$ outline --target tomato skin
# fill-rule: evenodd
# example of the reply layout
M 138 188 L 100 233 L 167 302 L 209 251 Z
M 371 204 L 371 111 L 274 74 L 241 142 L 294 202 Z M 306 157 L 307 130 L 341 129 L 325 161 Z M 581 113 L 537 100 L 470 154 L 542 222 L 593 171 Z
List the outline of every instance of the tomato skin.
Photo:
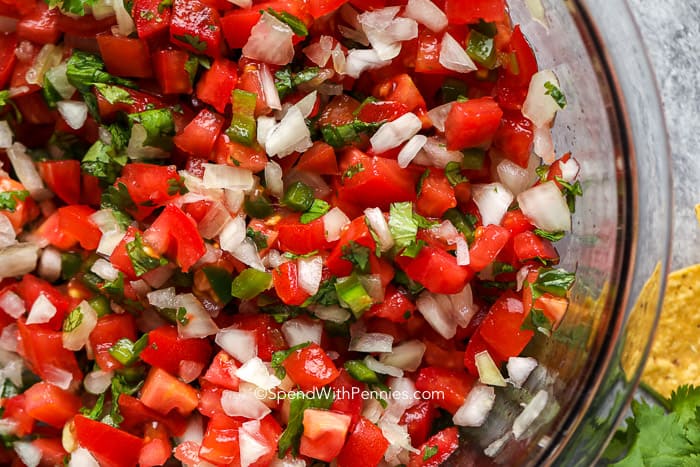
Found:
M 378 101 L 374 102 L 366 103 L 361 109 L 357 116 L 358 119 L 366 122 L 373 123 L 389 121 L 395 120 L 408 112 L 407 106 L 400 102 L 388 101 Z
M 67 250 L 77 244 L 77 239 L 76 239 L 59 228 L 59 212 L 54 212 L 44 221 L 38 229 L 37 233 L 40 237 L 45 239 L 53 246 L 62 250 Z
M 152 467 L 164 465 L 171 456 L 172 448 L 168 434 L 161 424 L 149 424 L 145 428 L 143 445 L 140 452 L 138 461 L 139 467 Z
M 510 237 L 510 233 L 504 228 L 498 225 L 491 224 L 484 227 L 477 233 L 470 249 L 470 263 L 469 267 L 474 271 L 479 272 L 494 261 L 499 252 L 505 247 Z
M 18 395 L 13 397 L 7 398 L 2 401 L 2 406 L 4 410 L 2 415 L 2 419 L 9 419 L 13 421 L 17 424 L 13 433 L 18 436 L 24 436 L 34 432 L 35 419 L 30 416 L 25 409 L 25 403 L 26 399 L 23 393 Z
M 534 335 L 534 331 L 521 329 L 522 324 L 528 316 L 530 310 L 525 310 L 522 301 L 509 291 L 503 294 L 491 307 L 479 328 L 479 333 L 484 340 L 493 350 L 496 357 L 502 360 L 506 360 L 510 357 L 519 355 Z
M 239 387 L 240 379 L 234 374 L 238 368 L 236 361 L 224 351 L 220 351 L 214 358 L 210 366 L 203 377 L 203 379 L 211 383 L 233 391 L 237 391 Z
M 56 113 L 50 110 L 48 106 L 42 97 L 39 92 L 32 92 L 14 98 L 14 102 L 25 120 L 28 123 L 36 125 L 47 125 L 54 122 Z
M 483 97 L 463 102 L 456 102 L 452 107 L 445 123 L 445 133 L 448 150 L 459 150 L 470 148 L 479 147 L 490 144 L 492 139 L 499 127 L 503 112 L 492 97 Z
M 223 414 L 215 414 L 209 421 L 199 452 L 199 457 L 213 463 L 220 465 L 237 465 L 240 461 L 240 449 L 239 444 L 238 431 L 243 422 L 238 419 L 227 416 Z
M 439 414 L 436 408 L 431 402 L 426 401 L 422 401 L 407 409 L 402 416 L 400 423 L 406 425 L 409 434 L 411 438 L 411 444 L 414 446 L 420 445 L 429 437 L 433 422 Z
M 330 383 L 334 381 L 339 375 L 337 368 L 333 362 L 319 345 L 314 343 L 304 348 L 296 350 L 288 357 L 284 360 L 283 365 L 291 379 L 304 391 L 310 391 Z
M 349 1 L 347 0 L 310 0 L 309 5 L 309 11 L 313 18 L 317 19 L 340 8 L 343 5 Z
M 174 137 L 173 142 L 179 149 L 192 156 L 200 158 L 209 159 L 224 122 L 223 117 L 204 108 L 185 128 L 182 133 Z
M 132 14 L 138 35 L 141 40 L 147 40 L 155 36 L 168 30 L 171 18 L 171 8 L 158 8 L 162 0 L 134 0 L 134 4 Z
M 306 224 L 301 223 L 298 215 L 291 215 L 281 220 L 278 226 L 278 245 L 280 250 L 300 255 L 308 254 L 314 251 L 325 250 L 330 246 L 325 237 L 324 223 L 322 218 L 317 219 L 310 223 Z
M 152 367 L 147 377 L 141 392 L 140 400 L 148 407 L 166 416 L 172 409 L 181 415 L 186 416 L 190 414 L 197 406 L 199 400 L 197 390 L 191 386 L 179 380 L 164 370 L 157 367 Z
M 397 323 L 405 323 L 413 314 L 416 310 L 416 306 L 406 294 L 392 285 L 389 285 L 386 289 L 384 301 L 371 307 L 366 314 L 367 317 L 373 317 L 384 318 Z
M 247 146 L 231 140 L 224 132 L 218 138 L 214 150 L 214 160 L 220 164 L 225 164 L 243 169 L 251 170 L 253 173 L 263 171 L 268 161 L 268 158 L 263 148 L 256 142 L 251 146 Z
M 537 61 L 533 51 L 521 30 L 520 25 L 516 25 L 513 30 L 506 50 L 515 55 L 518 64 L 517 69 L 517 73 L 515 73 L 508 67 L 502 67 L 500 71 L 500 75 L 496 85 L 496 97 L 500 105 L 504 108 L 515 110 L 520 110 L 528 92 L 529 84 L 533 75 L 538 71 Z
M 242 48 L 247 42 L 253 27 L 259 20 L 261 16 L 260 8 L 252 8 L 248 9 L 236 9 L 225 14 L 221 19 L 221 25 L 225 39 L 229 47 L 233 49 Z
M 60 438 L 38 438 L 31 441 L 35 448 L 40 449 L 42 461 L 40 465 L 45 466 L 52 466 L 61 465 L 66 455 L 68 454 L 64 449 Z
M 47 324 L 53 329 L 59 331 L 62 327 L 63 320 L 70 308 L 70 301 L 48 282 L 31 274 L 26 274 L 22 279 L 17 286 L 16 291 L 19 296 L 24 299 L 26 309 L 30 310 L 38 298 L 42 295 L 50 301 L 56 309 L 56 313 Z
M 385 452 L 389 445 L 389 443 L 383 435 L 381 429 L 365 418 L 361 417 L 352 430 L 337 459 L 339 467 L 373 467 L 379 464 L 383 458 Z
M 91 15 L 87 15 L 76 18 L 62 14 L 58 16 L 58 29 L 64 33 L 82 37 L 94 37 L 101 33 L 105 33 L 109 32 L 112 26 L 116 24 L 116 16 L 111 16 L 98 21 Z
M 501 125 L 494 136 L 493 144 L 495 148 L 499 149 L 508 159 L 522 167 L 527 169 L 534 138 L 534 128 L 532 122 L 523 116 L 518 112 L 509 111 L 504 113 Z
M 421 28 L 418 39 L 418 48 L 415 66 L 415 71 L 421 73 L 448 74 L 451 72 L 440 64 L 439 59 L 441 47 L 441 41 L 437 35 L 428 29 Z
M 162 166 L 144 163 L 129 163 L 123 168 L 121 177 L 117 179 L 116 184 L 123 183 L 126 187 L 131 198 L 138 207 L 138 211 L 134 212 L 135 217 L 140 220 L 146 217 L 157 207 L 165 204 L 179 194 L 173 187 L 180 179 L 175 166 Z
M 533 230 L 534 228 L 529 219 L 524 215 L 520 209 L 510 211 L 506 212 L 501 224 L 505 229 L 509 231 L 511 237 L 514 237 L 519 234 L 528 231 Z
M 76 414 L 82 405 L 80 398 L 69 392 L 46 382 L 42 381 L 33 385 L 24 393 L 25 399 L 25 409 L 29 415 L 38 420 L 56 428 L 62 428 L 67 421 Z
M 17 25 L 17 35 L 20 39 L 29 40 L 35 43 L 42 44 L 53 44 L 57 43 L 62 33 L 58 30 L 58 19 L 59 13 L 57 9 L 50 9 L 43 3 L 39 3 L 35 10 L 27 15 L 24 15 Z
M 481 336 L 479 332 L 475 332 L 471 337 L 464 352 L 464 365 L 468 372 L 478 379 L 479 375 L 475 360 L 475 355 L 483 351 L 488 351 L 494 362 L 498 366 L 505 362 L 505 360 L 501 359 L 497 354 Z
M 411 453 L 409 463 L 409 467 L 437 467 L 441 465 L 456 451 L 459 446 L 459 433 L 456 427 L 450 427 L 439 432 L 432 437 L 421 446 L 419 453 Z M 432 448 L 437 447 L 438 449 L 437 453 L 431 457 L 424 461 L 428 447 Z
M 164 94 L 190 94 L 193 90 L 191 77 L 185 69 L 185 65 L 189 58 L 189 54 L 181 50 L 161 50 L 154 53 L 152 57 L 155 76 Z
M 341 277 L 347 276 L 351 274 L 354 265 L 349 261 L 342 258 L 345 254 L 344 249 L 348 247 L 352 242 L 370 249 L 372 255 L 376 249 L 375 242 L 371 235 L 364 215 L 354 219 L 342 234 L 338 242 L 329 255 L 326 260 L 326 266 L 332 274 Z
M 302 455 L 329 462 L 335 458 L 340 452 L 343 446 L 351 421 L 349 416 L 330 411 L 315 409 L 305 409 L 303 416 L 303 421 L 304 429 L 300 444 L 299 451 Z
M 173 6 L 170 27 L 170 41 L 180 47 L 195 53 L 203 54 L 213 57 L 218 57 L 221 52 L 221 27 L 219 23 L 219 15 L 216 10 L 198 0 L 175 0 Z M 183 40 L 187 36 L 198 38 L 197 47 Z
M 176 375 L 180 373 L 181 363 L 184 361 L 194 362 L 204 369 L 209 361 L 212 350 L 211 345 L 207 339 L 188 339 L 179 337 L 177 329 L 173 326 L 163 326 L 153 330 L 148 333 L 148 345 L 142 352 L 140 356 L 142 360 L 150 365 L 159 367 L 171 374 Z
M 513 240 L 513 245 L 516 256 L 522 262 L 532 259 L 539 258 L 552 261 L 557 261 L 559 256 L 551 241 L 541 237 L 530 231 L 526 231 L 515 236 Z
M 272 272 L 273 281 L 273 285 L 278 296 L 282 302 L 289 305 L 298 306 L 304 303 L 311 295 L 301 288 L 298 282 L 298 267 L 296 261 L 289 261 L 281 265 Z
M 150 245 L 160 254 L 168 253 L 171 258 L 175 258 L 181 269 L 186 272 L 205 254 L 206 248 L 193 219 L 174 205 L 168 205 L 162 213 L 144 233 L 144 241 Z
M 352 378 L 345 369 L 339 369 L 339 376 L 328 386 L 336 396 L 333 401 L 330 410 L 337 412 L 341 412 L 351 417 L 351 426 L 355 425 L 361 417 L 363 406 L 363 401 L 360 396 L 361 392 L 365 387 L 365 385 Z
M 44 161 L 37 163 L 40 174 L 42 178 L 46 183 L 49 189 L 68 205 L 80 204 L 81 170 L 80 161 L 74 160 L 58 160 L 56 161 Z
M 130 430 L 137 429 L 150 424 L 155 421 L 165 426 L 173 436 L 180 436 L 185 430 L 187 426 L 187 419 L 178 414 L 173 411 L 166 416 L 144 405 L 139 399 L 125 394 L 121 394 L 118 400 L 119 408 L 124 420 L 120 426 L 124 429 Z
M 107 70 L 114 75 L 121 76 L 139 78 L 150 78 L 153 74 L 150 54 L 147 45 L 139 39 L 135 39 L 108 35 L 99 35 L 97 39 L 101 55 L 104 60 Z
M 274 352 L 288 348 L 281 331 L 281 325 L 275 322 L 269 315 L 261 314 L 238 314 L 233 319 L 231 325 L 237 328 L 254 332 L 255 336 L 258 356 L 265 361 L 271 360 Z
M 142 443 L 141 439 L 124 431 L 100 422 L 92 420 L 82 415 L 77 415 L 74 419 L 75 435 L 79 444 L 90 452 L 101 465 L 110 465 L 123 467 L 136 466 L 138 461 Z
M 435 391 L 437 397 L 430 399 L 433 404 L 444 409 L 453 414 L 462 406 L 466 397 L 474 384 L 475 380 L 472 376 L 462 370 L 456 370 L 437 367 L 425 367 L 421 369 L 415 382 L 416 388 L 421 391 Z
M 197 85 L 196 94 L 199 99 L 211 105 L 220 113 L 224 113 L 225 109 L 231 102 L 231 94 L 237 83 L 238 79 L 238 71 L 236 63 L 226 59 L 221 58 L 214 61 L 210 69 L 205 72 Z
M 133 317 L 129 313 L 120 315 L 114 314 L 110 314 L 99 318 L 95 327 L 89 337 L 89 342 L 95 353 L 95 360 L 103 371 L 109 371 L 123 368 L 123 365 L 113 358 L 108 350 L 121 338 L 128 338 L 133 342 L 137 339 L 136 334 L 136 325 Z
M 323 141 L 316 141 L 310 149 L 305 152 L 300 158 L 295 167 L 298 170 L 316 173 L 320 175 L 338 175 L 339 171 L 334 148 Z
M 123 273 L 128 279 L 135 280 L 137 277 L 131 260 L 126 249 L 126 244 L 132 242 L 135 238 L 136 234 L 140 232 L 135 227 L 130 225 L 127 229 L 124 237 L 113 251 L 110 257 L 110 261 L 114 267 Z
M 433 168 L 429 168 L 429 175 L 423 180 L 423 184 L 416 205 L 416 209 L 419 214 L 429 217 L 441 217 L 449 209 L 457 206 L 457 202 L 454 190 L 452 186 L 446 177 L 443 170 Z
M 413 280 L 420 283 L 430 291 L 434 293 L 447 294 L 454 294 L 460 292 L 465 286 L 472 274 L 469 268 L 458 265 L 455 257 L 441 249 L 430 246 L 424 246 L 415 258 L 410 258 L 406 256 L 397 256 L 395 260 L 401 269 Z
M 0 88 L 4 89 L 7 85 L 17 62 L 17 58 L 15 54 L 15 50 L 18 43 L 18 39 L 16 34 L 2 34 L 0 37 Z
M 403 73 L 395 76 L 378 85 L 374 91 L 375 97 L 388 101 L 392 101 L 400 103 L 404 105 L 408 111 L 413 112 L 417 110 L 426 110 L 426 103 L 420 91 L 416 86 L 412 78 L 407 74 Z
M 487 22 L 500 22 L 504 20 L 505 16 L 505 0 L 471 0 L 466 4 L 460 0 L 445 0 L 445 12 L 448 18 L 450 24 L 460 24 L 477 23 L 481 19 Z

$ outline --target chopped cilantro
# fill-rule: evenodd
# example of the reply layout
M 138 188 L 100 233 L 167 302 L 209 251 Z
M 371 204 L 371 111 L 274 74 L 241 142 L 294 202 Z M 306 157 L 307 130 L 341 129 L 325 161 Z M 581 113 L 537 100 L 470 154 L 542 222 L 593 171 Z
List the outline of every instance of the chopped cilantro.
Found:
M 448 181 L 453 187 L 459 184 L 464 182 L 468 182 L 468 179 L 461 172 L 462 168 L 460 163 L 453 161 L 449 161 L 445 168 L 445 175 Z
M 123 211 L 137 208 L 133 200 L 132 200 L 125 184 L 120 182 L 115 186 L 110 186 L 102 193 L 101 200 L 101 208 L 104 209 L 109 208 L 115 211 Z
M 297 17 L 285 11 L 278 12 L 271 8 L 267 8 L 267 13 L 268 13 L 280 21 L 288 25 L 297 36 L 306 37 L 309 33 L 307 28 L 303 21 Z
M 95 87 L 100 94 L 111 104 L 123 103 L 124 104 L 132 104 L 135 102 L 131 94 L 123 88 L 117 86 L 100 83 L 95 83 Z
M 126 155 L 118 155 L 112 146 L 108 146 L 98 139 L 90 148 L 83 158 L 81 165 L 82 171 L 98 178 L 106 183 L 113 184 L 121 172 L 122 167 L 127 164 L 127 159 Z
M 561 109 L 565 108 L 567 104 L 567 100 L 565 96 L 561 90 L 556 85 L 549 81 L 543 83 L 546 90 L 545 95 L 551 96 L 552 98 Z
M 80 413 L 86 417 L 95 420 L 99 420 L 102 415 L 104 408 L 105 397 L 105 393 L 103 392 L 98 397 L 93 408 L 84 407 L 80 408 Z
M 527 330 L 538 331 L 548 336 L 552 335 L 551 334 L 552 328 L 552 323 L 542 310 L 536 308 L 532 308 L 528 316 L 525 320 L 521 326 L 521 330 Z
M 437 454 L 439 449 L 438 446 L 430 445 L 425 447 L 423 457 L 423 461 L 427 461 L 433 457 Z
M 17 202 L 26 200 L 29 196 L 29 192 L 26 190 L 18 190 L 14 191 L 8 191 L 0 193 L 0 210 L 11 212 L 15 212 L 17 206 Z
M 137 232 L 134 239 L 126 244 L 126 250 L 133 266 L 137 276 L 140 276 L 169 262 L 165 259 L 156 255 L 151 248 L 144 245 L 141 235 Z
M 112 406 L 109 414 L 102 419 L 102 422 L 118 427 L 123 420 L 122 416 L 119 409 L 119 405 L 118 401 L 121 394 L 132 395 L 136 393 L 140 389 L 144 382 L 144 381 L 139 378 L 134 381 L 130 381 L 125 375 L 117 374 L 112 379 L 111 384 Z
M 202 270 L 206 276 L 212 290 L 220 302 L 225 305 L 232 300 L 231 290 L 232 276 L 226 269 L 214 266 L 206 266 L 202 268 Z
M 549 173 L 550 166 L 546 165 L 539 165 L 535 170 L 538 177 L 541 182 L 545 182 Z
M 67 63 L 66 75 L 69 83 L 79 90 L 84 95 L 90 93 L 91 86 L 97 83 L 108 84 L 117 84 L 129 87 L 135 87 L 131 81 L 116 77 L 103 70 L 105 66 L 103 61 L 98 55 L 74 49 L 72 54 Z
M 582 196 L 583 192 L 582 187 L 579 180 L 572 184 L 559 177 L 555 177 L 555 179 L 560 185 L 562 189 L 563 194 L 565 195 L 570 212 L 575 213 L 575 204 L 577 196 Z
M 173 146 L 172 138 L 175 134 L 175 126 L 171 110 L 166 108 L 161 109 L 154 109 L 134 114 L 129 114 L 128 117 L 131 124 L 138 123 L 142 125 L 146 131 L 146 137 L 143 144 L 147 146 L 158 147 L 167 151 L 171 150 Z
M 315 199 L 309 209 L 305 213 L 301 215 L 300 220 L 301 224 L 308 224 L 312 222 L 326 214 L 330 210 L 330 205 L 326 201 L 319 199 Z
M 119 272 L 117 279 L 110 281 L 104 281 L 100 287 L 102 291 L 111 295 L 119 296 L 123 295 L 124 291 L 124 273 Z
M 400 255 L 412 258 L 416 258 L 422 249 L 427 244 L 424 240 L 419 240 L 408 245 Z
M 83 319 L 83 313 L 79 305 L 69 313 L 64 320 L 62 328 L 63 332 L 70 332 L 74 330 L 82 323 Z
M 182 35 L 174 35 L 173 38 L 183 43 L 188 45 L 198 52 L 204 52 L 207 48 L 207 44 L 203 41 L 197 36 L 192 35 L 188 34 Z
M 429 177 L 430 173 L 430 169 L 426 169 L 421 175 L 417 183 L 416 190 L 417 195 L 420 196 L 422 192 L 423 187 L 425 180 Z
M 367 247 L 359 244 L 354 241 L 351 241 L 342 247 L 342 259 L 349 261 L 357 272 L 364 273 L 369 273 L 369 258 L 371 254 L 371 250 Z
M 563 269 L 555 268 L 549 269 L 540 269 L 537 279 L 533 285 L 536 290 L 541 294 L 544 293 L 550 293 L 559 297 L 565 297 L 567 293 L 571 288 L 575 280 L 575 274 L 567 272 Z
M 343 179 L 347 179 L 351 178 L 357 174 L 362 172 L 366 169 L 364 167 L 361 163 L 357 163 L 357 164 L 350 166 L 343 174 Z
M 158 11 L 159 13 L 163 13 L 165 9 L 170 7 L 173 5 L 173 1 L 175 0 L 161 0 L 161 1 L 158 6 Z
M 275 375 L 279 378 L 282 379 L 286 376 L 286 372 L 283 363 L 290 355 L 296 351 L 308 347 L 311 343 L 309 342 L 296 345 L 286 350 L 277 351 L 272 354 L 271 365 L 272 369 L 275 371 Z
M 248 227 L 246 232 L 246 236 L 252 240 L 259 251 L 260 251 L 268 247 L 268 239 L 266 235 L 260 231 L 255 230 L 249 227 Z
M 304 304 L 305 306 L 311 304 L 317 304 L 323 306 L 330 306 L 339 304 L 337 292 L 335 286 L 338 279 L 334 276 L 324 281 L 322 281 L 316 294 L 308 299 Z
M 389 228 L 395 242 L 396 248 L 400 250 L 408 247 L 414 244 L 414 249 L 419 247 L 416 243 L 416 236 L 419 228 L 430 228 L 436 224 L 413 212 L 413 205 L 409 202 L 402 202 L 400 203 L 392 203 L 390 207 Z
M 317 67 L 309 67 L 295 73 L 288 67 L 277 71 L 275 74 L 275 85 L 280 96 L 283 99 L 289 95 L 299 86 L 312 80 L 318 76 L 320 69 Z
M 62 11 L 76 15 L 83 16 L 86 14 L 86 7 L 92 7 L 95 3 L 96 0 L 44 0 L 50 8 L 59 7 Z
M 337 126 L 333 125 L 326 125 L 321 127 L 321 134 L 325 142 L 337 149 L 342 148 L 352 143 L 359 141 L 361 133 L 367 133 L 376 131 L 384 122 L 369 123 L 356 119 L 352 122 L 347 124 Z
M 552 232 L 540 229 L 535 229 L 534 232 L 536 235 L 551 241 L 556 242 L 560 240 L 565 236 L 565 232 L 561 231 L 556 232 Z

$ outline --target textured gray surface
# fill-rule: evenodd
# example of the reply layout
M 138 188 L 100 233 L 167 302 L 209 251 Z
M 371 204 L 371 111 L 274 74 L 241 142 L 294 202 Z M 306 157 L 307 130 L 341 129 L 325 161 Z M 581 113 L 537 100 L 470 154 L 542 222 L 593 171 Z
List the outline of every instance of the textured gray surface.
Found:
M 667 125 L 670 137 L 673 165 L 675 208 L 675 226 L 673 260 L 673 269 L 700 262 L 700 229 L 694 215 L 694 205 L 700 203 L 700 3 L 696 0 L 628 0 L 642 33 L 648 52 L 653 64 L 664 104 Z M 642 187 L 642 189 L 654 189 L 654 187 Z

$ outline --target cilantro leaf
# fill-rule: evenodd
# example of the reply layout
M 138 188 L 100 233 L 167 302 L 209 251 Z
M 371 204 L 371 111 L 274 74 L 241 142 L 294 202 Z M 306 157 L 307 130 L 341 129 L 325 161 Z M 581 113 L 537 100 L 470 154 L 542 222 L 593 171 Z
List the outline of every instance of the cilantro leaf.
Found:
M 105 393 L 101 393 L 95 403 L 94 407 L 90 410 L 88 407 L 84 407 L 80 408 L 80 413 L 89 418 L 93 420 L 98 420 L 102 415 L 104 408 L 105 397 Z
M 419 197 L 421 195 L 424 183 L 430 174 L 430 169 L 426 169 L 421 175 L 417 183 L 416 188 L 416 192 Z
M 301 436 L 303 432 L 303 415 L 305 410 L 310 408 L 329 409 L 333 402 L 333 392 L 329 390 L 316 392 L 314 397 L 301 393 L 290 399 L 290 409 L 288 423 L 278 442 L 278 456 L 282 459 L 291 448 L 293 455 L 298 455 L 298 447 Z
M 357 271 L 363 273 L 369 273 L 369 258 L 371 254 L 371 250 L 367 247 L 359 244 L 354 241 L 351 241 L 342 247 L 342 259 L 346 260 L 353 264 L 353 268 Z
M 404 250 L 400 255 L 412 258 L 416 258 L 424 246 L 428 245 L 425 241 L 421 240 L 416 240 L 418 241 L 412 243 L 407 247 Z
M 437 454 L 439 449 L 438 446 L 434 445 L 429 445 L 431 446 L 426 446 L 424 452 L 423 457 L 423 461 L 427 461 L 433 457 Z
M 275 85 L 281 98 L 283 99 L 289 95 L 299 86 L 312 80 L 318 76 L 320 69 L 317 67 L 312 67 L 306 68 L 296 73 L 292 72 L 290 68 L 288 67 L 277 71 L 275 74 Z
M 131 198 L 125 183 L 119 182 L 114 186 L 110 186 L 102 193 L 101 200 L 101 209 L 112 209 L 120 224 L 122 227 L 126 227 L 132 222 L 123 212 L 123 211 L 137 208 L 134 202 Z
M 536 235 L 551 241 L 556 242 L 560 240 L 564 237 L 566 233 L 562 231 L 552 232 L 540 229 L 535 229 L 534 232 Z
M 188 34 L 182 35 L 174 35 L 173 38 L 183 43 L 188 45 L 198 52 L 204 52 L 207 48 L 207 43 L 201 40 L 200 37 Z
M 62 328 L 64 332 L 70 332 L 74 330 L 82 323 L 83 319 L 83 313 L 79 305 L 69 313 L 64 320 Z
M 539 165 L 535 170 L 536 173 L 538 177 L 541 182 L 545 182 L 547 179 L 548 173 L 549 175 L 550 166 L 546 165 Z
M 570 273 L 562 269 L 553 268 L 551 269 L 541 269 L 537 278 L 537 279 L 533 285 L 538 292 L 543 293 L 550 293 L 556 296 L 565 297 L 568 290 L 572 287 L 575 280 L 575 273 Z
M 555 179 L 560 185 L 562 189 L 563 194 L 565 195 L 570 212 L 575 213 L 575 202 L 577 196 L 582 196 L 583 192 L 582 187 L 579 180 L 572 184 L 559 177 L 555 177 Z
M 337 149 L 342 148 L 352 143 L 360 141 L 360 134 L 374 132 L 385 122 L 366 123 L 356 118 L 353 122 L 346 124 L 337 126 L 333 125 L 326 125 L 321 127 L 321 134 L 325 142 Z
M 151 249 L 144 245 L 141 235 L 136 233 L 134 240 L 130 242 L 126 243 L 126 250 L 133 266 L 137 276 L 140 276 L 160 266 L 162 266 L 168 263 L 166 259 L 161 257 L 155 256 Z
M 86 13 L 85 7 L 92 7 L 95 3 L 96 0 L 45 0 L 50 8 L 59 7 L 62 11 L 80 16 L 84 16 Z
M 546 90 L 545 95 L 551 96 L 552 98 L 561 109 L 565 108 L 567 104 L 567 100 L 565 96 L 561 90 L 556 85 L 549 81 L 543 83 Z
M 389 229 L 394 239 L 396 246 L 400 249 L 407 247 L 415 242 L 416 236 L 418 231 L 418 227 L 413 218 L 413 205 L 409 202 L 402 202 L 400 203 L 391 203 L 390 208 Z
M 461 183 L 468 182 L 468 180 L 461 172 L 462 168 L 460 163 L 453 161 L 449 161 L 445 168 L 445 175 L 448 181 L 453 187 Z
M 301 215 L 300 220 L 301 224 L 308 224 L 312 222 L 326 214 L 330 210 L 330 205 L 326 201 L 319 199 L 315 199 L 309 209 L 305 213 Z
M 116 86 L 106 84 L 102 83 L 95 83 L 94 85 L 98 92 L 111 104 L 123 103 L 126 104 L 132 104 L 135 102 L 131 95 L 123 88 Z
M 153 109 L 138 113 L 128 115 L 129 120 L 132 125 L 138 123 L 142 125 L 146 131 L 146 137 L 143 143 L 146 146 L 157 147 L 169 152 L 173 146 L 172 138 L 175 134 L 175 126 L 171 110 L 166 108 L 162 109 Z
M 296 345 L 286 350 L 277 351 L 272 354 L 271 365 L 272 369 L 275 371 L 275 375 L 279 378 L 283 380 L 286 375 L 286 371 L 282 363 L 293 353 L 297 350 L 299 350 L 309 346 L 312 343 L 308 342 L 300 344 Z
M 323 306 L 327 306 L 338 305 L 339 303 L 337 292 L 335 286 L 338 279 L 334 276 L 324 281 L 322 281 L 316 294 L 308 299 L 304 304 L 305 307 L 311 304 L 317 304 Z
M 135 87 L 132 82 L 112 75 L 105 71 L 105 65 L 102 59 L 98 55 L 82 51 L 75 49 L 67 62 L 66 75 L 69 83 L 79 90 L 82 94 L 90 93 L 91 86 L 97 83 L 108 84 L 117 84 L 129 87 Z
M 268 239 L 266 235 L 260 231 L 253 229 L 249 227 L 246 232 L 246 236 L 252 240 L 259 251 L 264 249 L 268 247 Z
M 364 171 L 365 170 L 364 166 L 360 163 L 351 166 L 344 172 L 342 177 L 343 179 L 347 179 L 351 178 L 355 175 Z
M 113 147 L 109 146 L 98 140 L 93 145 L 84 156 L 81 165 L 82 171 L 94 176 L 107 183 L 114 183 L 121 172 L 121 168 L 126 165 L 127 159 L 126 155 L 117 155 Z
M 521 330 L 527 330 L 538 331 L 548 336 L 551 335 L 552 327 L 553 327 L 552 323 L 542 310 L 536 308 L 532 308 L 528 316 L 521 326 Z
M 0 210 L 11 212 L 15 212 L 17 206 L 17 202 L 26 200 L 29 196 L 29 192 L 26 190 L 18 190 L 14 191 L 8 191 L 0 193 Z

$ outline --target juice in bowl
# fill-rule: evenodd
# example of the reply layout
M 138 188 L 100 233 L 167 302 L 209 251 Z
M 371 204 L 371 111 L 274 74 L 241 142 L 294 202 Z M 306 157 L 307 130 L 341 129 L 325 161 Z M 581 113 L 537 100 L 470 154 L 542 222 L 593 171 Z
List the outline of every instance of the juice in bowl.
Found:
M 4 461 L 36 465 L 317 465 L 477 465 L 551 462 L 587 464 L 598 455 L 638 377 L 663 283 L 668 223 L 666 166 L 661 156 L 650 166 L 648 150 L 664 155 L 657 125 L 630 119 L 623 96 L 630 84 L 609 66 L 618 49 L 595 49 L 610 39 L 594 30 L 602 7 L 494 1 L 368 1 L 81 0 L 0 3 L 2 35 L 0 146 L 3 150 L 1 284 Z M 638 197 L 637 187 L 652 178 L 661 189 Z M 636 308 L 628 298 L 652 277 Z

